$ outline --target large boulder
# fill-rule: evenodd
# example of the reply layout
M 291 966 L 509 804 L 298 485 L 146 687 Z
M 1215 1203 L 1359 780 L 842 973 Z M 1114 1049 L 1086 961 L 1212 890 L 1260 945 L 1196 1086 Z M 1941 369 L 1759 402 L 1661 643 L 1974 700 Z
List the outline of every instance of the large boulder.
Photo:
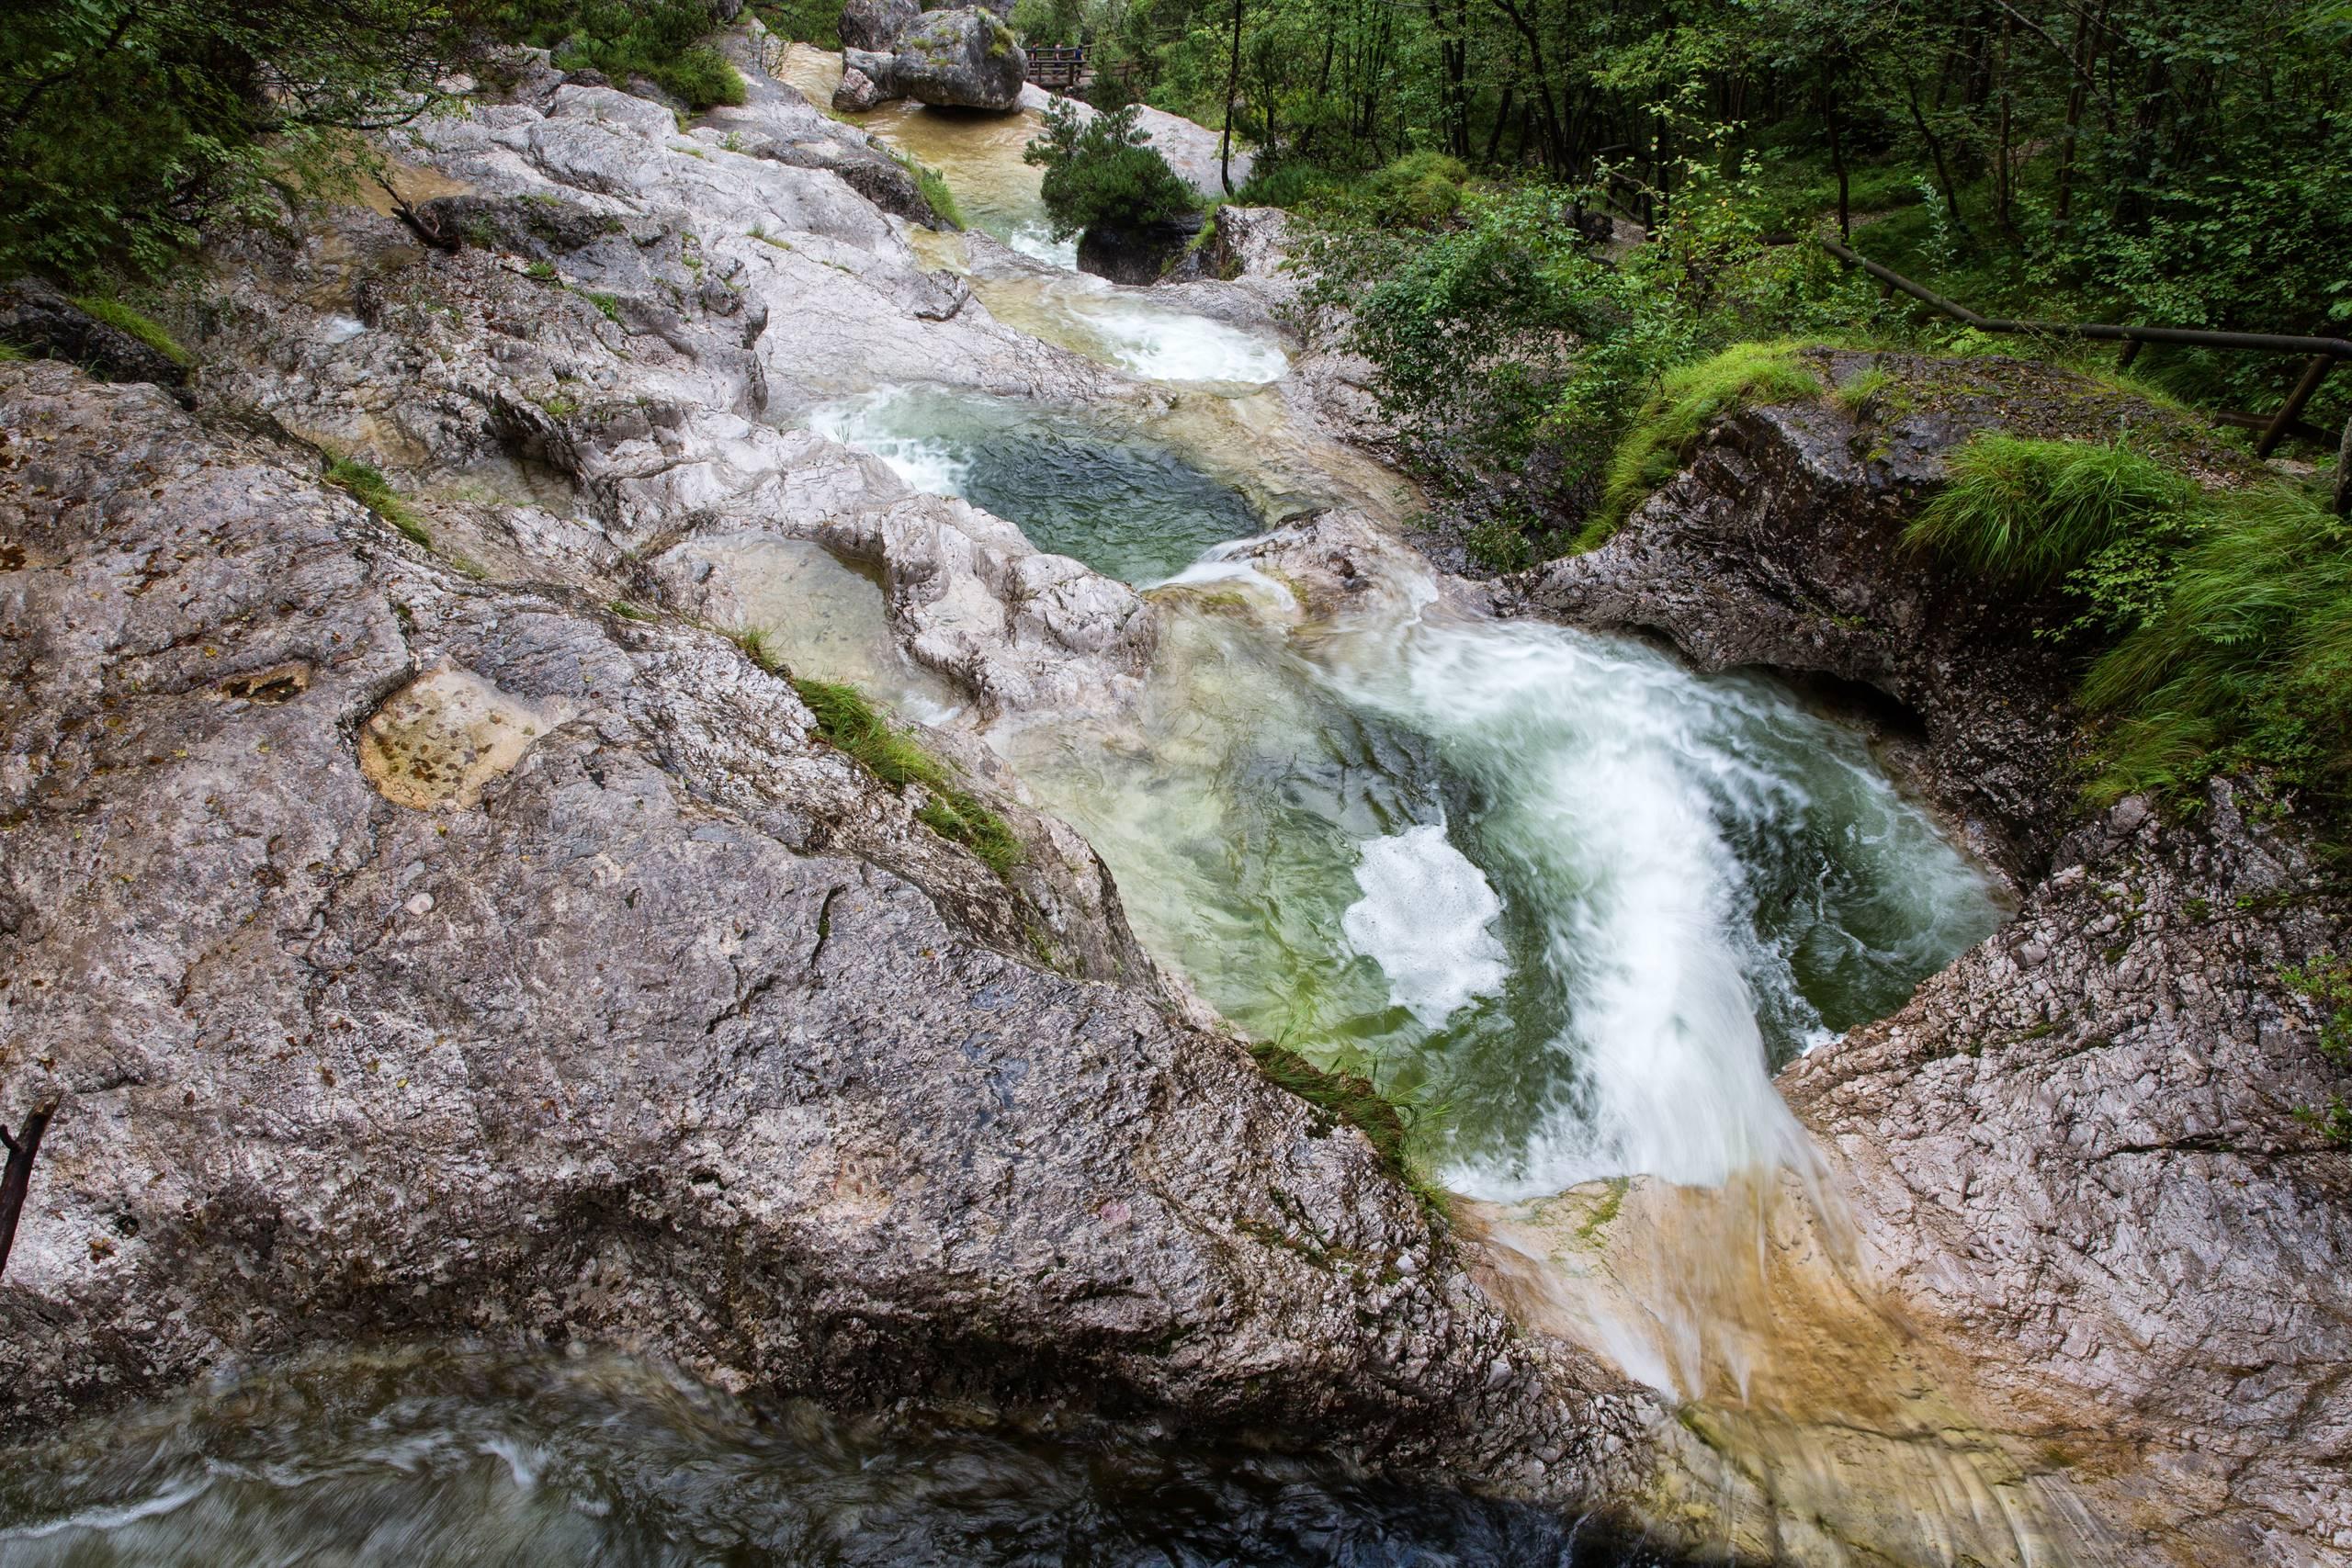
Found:
M 894 49 L 899 35 L 922 13 L 917 0 L 846 0 L 839 29 L 841 40 L 845 49 L 887 52 Z
M 1017 109 L 1025 80 L 1026 56 L 1009 27 L 993 14 L 975 6 L 924 14 L 900 35 L 893 74 L 899 94 L 931 105 L 1001 111 Z

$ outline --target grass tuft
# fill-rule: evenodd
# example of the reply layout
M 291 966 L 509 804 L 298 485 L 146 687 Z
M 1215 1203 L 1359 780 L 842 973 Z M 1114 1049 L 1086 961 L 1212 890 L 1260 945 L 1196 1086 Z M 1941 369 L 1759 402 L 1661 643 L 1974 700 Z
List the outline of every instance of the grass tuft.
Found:
M 1794 344 L 1749 343 L 1734 345 L 1708 359 L 1667 373 L 1657 394 L 1650 399 L 1620 440 L 1608 468 L 1600 507 L 1574 541 L 1573 550 L 1588 550 L 1605 541 L 1649 494 L 1671 479 L 1710 424 L 1742 407 L 1816 398 L 1825 391 L 1817 377 L 1796 359 Z
M 1980 577 L 2018 591 L 2055 591 L 2082 612 L 2058 633 L 2093 653 L 2080 694 L 2087 708 L 2109 720 L 2087 798 L 2104 804 L 2143 791 L 2190 804 L 2209 778 L 2250 768 L 2270 771 L 2286 785 L 2308 790 L 2338 817 L 2352 798 L 2352 520 L 2334 517 L 2311 492 L 2277 481 L 2217 491 L 2125 445 L 2033 440 L 1986 433 L 1951 456 L 1947 485 L 1906 531 L 1906 540 Z
M 786 674 L 816 719 L 820 735 L 898 792 L 919 785 L 927 795 L 914 815 L 934 832 L 967 848 L 1001 878 L 1008 875 L 1023 858 L 1022 844 L 1003 818 L 957 782 L 950 768 L 889 723 L 886 716 L 853 686 Z M 739 645 L 766 668 L 779 669 L 756 632 L 738 635 Z
M 2130 533 L 2145 531 L 2155 519 L 2183 517 L 2199 495 L 2195 482 L 2124 443 L 2104 446 L 1983 433 L 1951 456 L 1945 485 L 1907 528 L 1905 542 L 1990 580 L 2037 590 L 2052 585 Z
M 328 482 L 341 488 L 414 543 L 430 548 L 432 542 L 428 529 L 379 470 L 368 464 L 347 457 L 333 461 L 323 476 Z
M 75 296 L 71 301 L 90 316 L 130 336 L 183 369 L 194 364 L 194 355 L 160 323 L 119 300 L 97 296 Z
M 1325 1070 L 1283 1045 L 1268 1042 L 1252 1042 L 1248 1048 L 1267 1077 L 1280 1088 L 1364 1134 L 1388 1171 L 1418 1189 L 1421 1184 L 1408 1159 L 1409 1129 L 1400 1110 L 1366 1077 Z
M 944 174 L 927 165 L 917 163 L 910 165 L 920 190 L 936 216 L 952 230 L 961 231 L 967 228 L 966 220 Z

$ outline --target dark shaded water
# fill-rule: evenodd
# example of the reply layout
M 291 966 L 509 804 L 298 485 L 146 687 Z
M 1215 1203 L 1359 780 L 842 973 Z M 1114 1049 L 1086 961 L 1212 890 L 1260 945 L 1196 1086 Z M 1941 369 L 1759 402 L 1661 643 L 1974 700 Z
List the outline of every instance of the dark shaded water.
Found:
M 923 1422 L 888 1431 L 798 1406 L 741 1401 L 620 1355 L 534 1356 L 416 1348 L 322 1357 L 114 1417 L 0 1460 L 0 1563 L 18 1565 L 503 1565 L 866 1564 L 1333 1565 L 1337 1568 L 1487 1564 L 1633 1568 L 1655 1559 L 1544 1510 L 1363 1478 L 1288 1458 L 1177 1449 L 1143 1434 Z

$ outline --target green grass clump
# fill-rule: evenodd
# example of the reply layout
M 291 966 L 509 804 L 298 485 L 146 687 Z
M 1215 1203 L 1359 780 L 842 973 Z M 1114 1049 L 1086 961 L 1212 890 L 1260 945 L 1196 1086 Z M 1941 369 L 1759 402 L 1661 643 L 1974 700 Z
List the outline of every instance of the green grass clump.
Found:
M 591 303 L 610 321 L 616 325 L 622 324 L 618 297 L 613 294 L 583 289 L 575 291 Z
M 1849 415 L 1859 415 L 1872 398 L 1885 391 L 1894 382 L 1883 369 L 1872 367 L 1838 385 L 1832 395 L 1840 409 Z
M 786 675 L 814 716 L 820 735 L 896 791 L 920 784 L 929 797 L 916 813 L 918 818 L 942 837 L 963 845 L 1001 877 L 1006 876 L 1022 859 L 1022 844 L 1002 818 L 957 783 L 948 767 L 896 728 L 854 686 Z M 762 664 L 775 667 L 754 633 L 738 639 Z
M 344 490 L 411 540 L 428 548 L 432 543 L 428 529 L 375 467 L 346 457 L 334 460 L 325 472 L 326 481 Z
M 2175 559 L 2159 604 L 2093 665 L 2082 691 L 2090 708 L 2118 716 L 2091 798 L 2109 801 L 2139 790 L 2180 794 L 2217 773 L 2250 766 L 2275 770 L 2286 783 L 2310 789 L 2340 813 L 2352 778 L 2352 525 L 2300 491 L 2276 484 L 2202 496 L 2199 524 Z
M 194 364 L 194 356 L 160 323 L 119 300 L 96 296 L 75 296 L 72 302 L 90 316 L 134 338 L 176 366 L 185 368 Z
M 1793 344 L 1749 343 L 1734 345 L 1711 358 L 1670 371 L 1619 442 L 1608 467 L 1601 502 L 1572 547 L 1585 551 L 1606 540 L 1648 495 L 1672 477 L 1711 423 L 1741 407 L 1818 398 L 1825 391 L 1817 377 L 1796 359 Z
M 1946 484 L 1905 531 L 1905 542 L 1989 579 L 2031 588 L 2048 587 L 2154 518 L 2178 518 L 2200 495 L 2195 482 L 2121 441 L 2111 445 L 2025 438 L 1988 431 L 1972 439 L 1949 460 Z
M 910 167 L 922 194 L 936 216 L 951 229 L 961 231 L 967 225 L 956 200 L 944 175 L 926 165 L 911 163 Z
M 1426 1198 L 1431 1196 L 1408 1158 L 1409 1128 L 1400 1109 L 1366 1077 L 1325 1070 L 1283 1045 L 1268 1042 L 1252 1042 L 1248 1048 L 1262 1071 L 1273 1084 L 1364 1134 L 1385 1169 Z
M 2142 790 L 2188 802 L 2215 774 L 2257 768 L 2312 795 L 2333 815 L 2352 800 L 2352 526 L 2303 491 L 2277 481 L 2216 491 L 2128 445 L 2033 440 L 1986 432 L 1951 457 L 1947 485 L 1905 532 L 1911 544 L 2011 591 L 2054 593 L 2079 612 L 2054 633 L 2091 656 L 2080 694 L 2087 709 L 2107 720 L 2088 798 L 2105 804 Z

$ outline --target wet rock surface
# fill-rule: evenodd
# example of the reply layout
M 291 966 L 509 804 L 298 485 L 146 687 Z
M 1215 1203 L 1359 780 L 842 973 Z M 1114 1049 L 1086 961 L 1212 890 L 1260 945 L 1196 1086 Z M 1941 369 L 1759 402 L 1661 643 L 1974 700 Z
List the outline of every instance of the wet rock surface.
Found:
M 2284 972 L 2347 948 L 2346 903 L 2301 815 L 2245 784 L 2217 783 L 2203 811 L 2166 814 L 2141 798 L 2087 815 L 2075 796 L 2074 667 L 2032 633 L 2047 608 L 2005 602 L 1900 548 L 1901 525 L 1940 475 L 1940 456 L 1980 427 L 2106 437 L 2124 420 L 2164 431 L 2169 417 L 2059 372 L 2017 363 L 1828 355 L 1816 359 L 1833 382 L 1872 362 L 1925 392 L 1898 413 L 1849 415 L 1826 405 L 1752 410 L 1721 423 L 1690 463 L 1603 546 L 1506 583 L 1506 607 L 1666 637 L 1703 668 L 1772 665 L 1894 700 L 1924 734 L 1917 779 L 2024 892 L 2018 920 L 1921 987 L 1908 1008 L 1799 1058 L 1780 1082 L 1837 1168 L 1871 1272 L 1918 1324 L 1946 1337 L 2051 1466 L 2095 1497 L 2119 1555 L 2160 1562 L 2339 1562 L 2352 1542 L 2352 1159 L 2297 1116 L 2341 1087 L 2318 1048 L 2319 1012 Z M 2235 460 L 2224 450 L 2205 460 L 2224 479 Z
M 1238 1044 L 1186 1025 L 1152 986 L 1075 979 L 1021 947 L 1048 909 L 915 821 L 914 808 L 820 742 L 792 689 L 715 634 L 617 615 L 561 587 L 498 586 L 454 570 L 313 478 L 304 453 L 200 426 L 152 387 L 107 388 L 59 365 L 0 367 L 1 618 L 10 668 L 0 718 L 7 874 L 0 1024 L 8 1116 L 29 1096 L 63 1100 L 0 1302 L 8 1430 L 319 1338 L 401 1331 L 605 1340 L 662 1351 L 716 1382 L 865 1404 L 916 1393 L 1158 1409 L 1202 1428 L 1273 1425 L 1301 1438 L 1577 1496 L 1629 1464 L 1640 1403 L 1559 1353 L 1522 1344 L 1360 1137 L 1267 1084 Z M 1101 908 L 1059 911 L 1070 941 L 1131 953 L 1108 892 Z M 399 751 L 401 788 L 364 758 L 370 745 Z

